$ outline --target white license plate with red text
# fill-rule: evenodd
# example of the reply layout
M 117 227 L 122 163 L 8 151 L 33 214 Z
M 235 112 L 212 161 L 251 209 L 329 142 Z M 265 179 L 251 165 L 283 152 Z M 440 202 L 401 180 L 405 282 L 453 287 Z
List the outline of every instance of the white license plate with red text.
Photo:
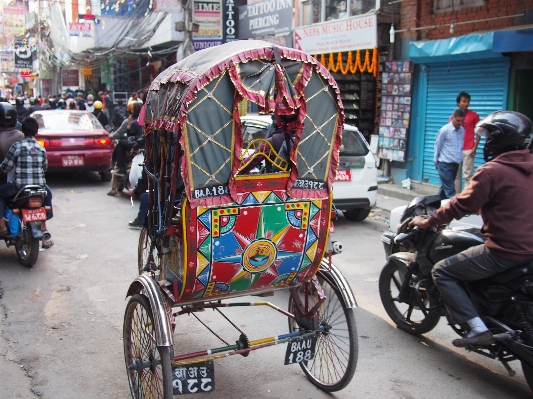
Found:
M 352 179 L 350 170 L 337 170 L 337 172 L 335 180 L 338 181 L 351 181 Z
M 84 164 L 84 158 L 83 156 L 75 155 L 68 155 L 66 156 L 62 156 L 62 166 L 66 167 L 75 166 L 83 166 Z
M 47 220 L 46 213 L 46 211 L 44 207 L 39 207 L 41 208 L 29 209 L 22 209 L 22 213 L 23 219 L 26 222 L 30 222 Z

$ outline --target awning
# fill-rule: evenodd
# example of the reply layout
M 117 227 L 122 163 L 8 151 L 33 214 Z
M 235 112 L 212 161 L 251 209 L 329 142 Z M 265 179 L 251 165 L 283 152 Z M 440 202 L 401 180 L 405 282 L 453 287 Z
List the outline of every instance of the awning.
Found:
M 509 30 L 494 32 L 493 51 L 496 52 L 533 52 L 533 28 L 529 29 L 515 30 Z
M 484 34 L 473 34 L 460 36 L 447 39 L 427 41 L 409 42 L 409 58 L 416 63 L 428 63 L 450 61 L 459 61 L 481 59 L 502 58 L 501 52 L 494 52 L 493 47 L 495 32 L 489 32 Z

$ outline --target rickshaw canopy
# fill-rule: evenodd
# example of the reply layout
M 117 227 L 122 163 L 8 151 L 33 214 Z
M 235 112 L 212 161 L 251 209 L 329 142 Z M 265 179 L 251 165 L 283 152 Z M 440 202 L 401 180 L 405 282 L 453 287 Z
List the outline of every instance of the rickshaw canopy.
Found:
M 215 206 L 238 201 L 238 191 L 235 182 L 242 161 L 243 141 L 238 106 L 244 99 L 257 104 L 260 113 L 273 114 L 278 118 L 287 114 L 294 118 L 290 128 L 295 131 L 293 148 L 290 155 L 291 167 L 286 189 L 291 198 L 321 199 L 329 197 L 336 172 L 344 117 L 338 86 L 327 70 L 313 57 L 298 50 L 278 46 L 262 41 L 237 41 L 197 52 L 163 71 L 150 86 L 145 105 L 145 130 L 148 135 L 159 129 L 174 133 L 183 151 L 181 171 L 185 185 L 185 193 L 191 206 Z

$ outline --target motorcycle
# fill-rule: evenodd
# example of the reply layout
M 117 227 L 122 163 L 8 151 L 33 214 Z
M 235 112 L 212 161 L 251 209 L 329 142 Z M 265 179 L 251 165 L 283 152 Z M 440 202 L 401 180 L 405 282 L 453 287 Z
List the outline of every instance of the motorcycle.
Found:
M 12 235 L 4 238 L 7 247 L 14 246 L 16 250 L 18 259 L 21 264 L 26 267 L 32 267 L 36 262 L 38 258 L 40 244 L 39 241 L 45 241 L 50 240 L 50 234 L 41 228 L 41 223 L 47 220 L 46 212 L 51 210 L 49 206 L 43 206 L 44 199 L 47 195 L 46 191 L 43 187 L 36 185 L 25 185 L 13 198 L 6 201 L 8 217 L 7 227 Z
M 468 324 L 455 324 L 444 305 L 439 292 L 432 279 L 431 270 L 437 262 L 473 246 L 483 244 L 484 238 L 477 228 L 467 227 L 450 229 L 446 228 L 410 229 L 407 224 L 416 216 L 428 216 L 440 206 L 440 197 L 432 197 L 419 197 L 412 201 L 403 213 L 397 234 L 388 245 L 385 241 L 385 253 L 401 248 L 401 252 L 395 252 L 387 258 L 387 262 L 381 272 L 379 280 L 379 288 L 381 300 L 387 313 L 399 329 L 414 335 L 427 333 L 435 327 L 442 316 L 446 317 L 449 324 L 458 335 L 465 336 L 469 331 Z M 475 306 L 480 317 L 494 335 L 495 343 L 485 346 L 470 345 L 467 349 L 490 358 L 499 360 L 512 377 L 516 374 L 509 365 L 509 361 L 520 360 L 528 386 L 533 390 L 533 263 L 531 262 L 485 279 L 464 283 L 464 287 Z

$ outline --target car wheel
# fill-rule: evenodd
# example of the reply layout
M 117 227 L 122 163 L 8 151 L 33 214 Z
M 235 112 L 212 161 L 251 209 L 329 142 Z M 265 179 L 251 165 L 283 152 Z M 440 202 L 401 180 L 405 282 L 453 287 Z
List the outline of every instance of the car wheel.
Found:
M 102 181 L 105 182 L 110 182 L 112 179 L 112 173 L 109 171 L 103 171 L 105 172 L 100 172 L 100 176 Z
M 344 210 L 343 212 L 345 217 L 350 220 L 353 221 L 362 221 L 367 218 L 370 212 L 370 208 L 362 208 L 360 209 L 354 209 Z

